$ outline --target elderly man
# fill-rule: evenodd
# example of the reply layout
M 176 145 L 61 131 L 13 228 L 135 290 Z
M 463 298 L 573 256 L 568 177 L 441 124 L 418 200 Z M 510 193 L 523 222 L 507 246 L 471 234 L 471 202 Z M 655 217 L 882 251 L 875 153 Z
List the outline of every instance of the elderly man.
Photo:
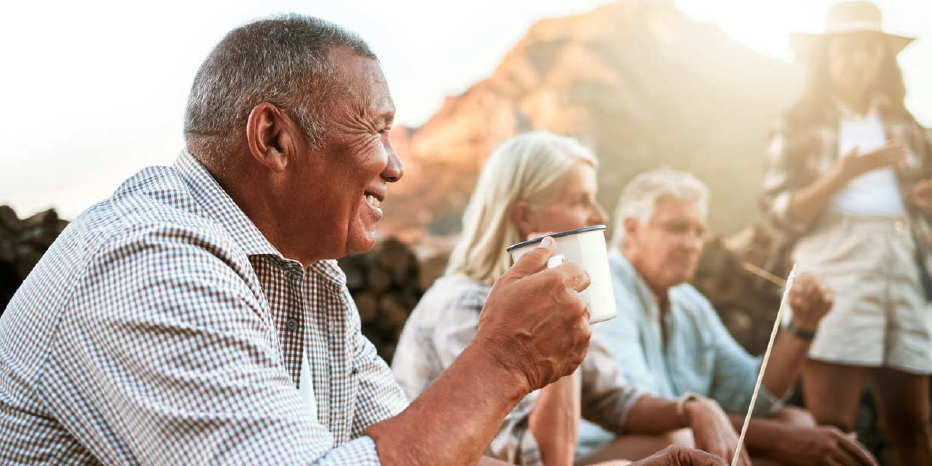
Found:
M 733 340 L 706 297 L 688 283 L 694 276 L 706 229 L 708 189 L 706 185 L 690 174 L 669 169 L 661 169 L 636 176 L 624 190 L 617 206 L 615 235 L 610 260 L 619 316 L 613 321 L 594 327 L 596 338 L 607 345 L 631 382 L 637 387 L 656 395 L 674 398 L 711 397 L 733 416 L 733 424 L 740 429 L 753 392 L 760 364 Z M 875 465 L 874 459 L 854 438 L 833 428 L 816 426 L 811 417 L 802 410 L 784 407 L 783 401 L 795 383 L 820 319 L 831 309 L 832 294 L 811 277 L 804 275 L 797 279 L 790 296 L 792 320 L 777 337 L 760 392 L 745 444 L 758 459 L 754 459 L 755 466 L 766 464 L 806 465 Z M 582 436 L 593 445 L 608 437 L 587 426 Z M 602 449 L 611 452 L 610 444 Z
M 387 367 L 361 333 L 359 319 L 334 258 L 370 249 L 388 184 L 402 178 L 402 165 L 387 139 L 395 108 L 376 58 L 361 39 L 332 24 L 312 18 L 289 16 L 251 23 L 230 32 L 210 54 L 195 77 L 185 117 L 186 149 L 172 167 L 149 167 L 126 181 L 110 198 L 91 207 L 68 227 L 16 294 L 0 321 L 0 465 L 72 464 L 145 465 L 475 464 L 507 413 L 529 392 L 574 371 L 588 347 L 587 311 L 577 292 L 589 284 L 585 273 L 571 265 L 543 271 L 551 250 L 547 244 L 515 265 L 492 290 L 475 343 L 421 396 L 409 406 Z M 648 465 L 709 465 L 721 463 L 704 453 L 679 448 L 651 458 Z

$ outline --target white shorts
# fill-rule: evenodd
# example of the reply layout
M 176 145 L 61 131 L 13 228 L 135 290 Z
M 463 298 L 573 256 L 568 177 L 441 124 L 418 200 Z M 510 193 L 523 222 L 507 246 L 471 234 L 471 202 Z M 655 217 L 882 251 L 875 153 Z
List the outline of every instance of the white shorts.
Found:
M 835 306 L 821 322 L 809 355 L 812 359 L 841 364 L 874 367 L 882 366 L 919 374 L 932 374 L 932 306 L 927 302 L 921 285 L 919 269 L 914 258 L 915 245 L 905 218 L 862 217 L 828 217 L 814 231 L 799 241 L 792 254 L 798 272 L 809 272 L 835 291 Z

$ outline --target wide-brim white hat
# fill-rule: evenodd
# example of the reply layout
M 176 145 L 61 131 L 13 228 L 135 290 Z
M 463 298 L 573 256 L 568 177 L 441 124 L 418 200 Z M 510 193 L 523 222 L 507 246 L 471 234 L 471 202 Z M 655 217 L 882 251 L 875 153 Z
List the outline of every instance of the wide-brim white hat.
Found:
M 826 29 L 824 33 L 797 33 L 791 34 L 791 44 L 796 60 L 804 63 L 808 62 L 813 49 L 822 41 L 831 36 L 849 34 L 875 34 L 884 41 L 891 52 L 896 55 L 916 38 L 889 33 L 882 30 L 882 17 L 879 8 L 869 1 L 848 1 L 839 3 L 832 7 L 827 16 Z

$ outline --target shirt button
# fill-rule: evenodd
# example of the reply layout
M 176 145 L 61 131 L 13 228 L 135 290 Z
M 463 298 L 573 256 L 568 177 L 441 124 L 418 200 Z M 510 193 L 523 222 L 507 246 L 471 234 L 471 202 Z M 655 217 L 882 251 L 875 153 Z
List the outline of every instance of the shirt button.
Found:
M 288 319 L 286 325 L 288 329 L 292 330 L 296 330 L 299 326 L 297 319 L 293 318 L 289 318 L 291 319 Z

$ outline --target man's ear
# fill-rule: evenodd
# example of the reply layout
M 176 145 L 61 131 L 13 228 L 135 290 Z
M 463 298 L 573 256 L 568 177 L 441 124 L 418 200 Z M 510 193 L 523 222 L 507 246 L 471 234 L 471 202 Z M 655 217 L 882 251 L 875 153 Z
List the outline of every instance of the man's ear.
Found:
M 276 173 L 280 173 L 285 170 L 292 158 L 297 157 L 297 147 L 298 127 L 288 116 L 274 105 L 266 101 L 254 106 L 247 119 L 246 136 L 248 149 L 254 160 Z
M 627 243 L 631 238 L 635 238 L 638 232 L 640 225 L 634 218 L 630 217 L 625 217 L 623 221 L 624 237 Z
M 509 212 L 511 220 L 517 228 L 522 239 L 526 239 L 527 235 L 536 232 L 536 219 L 533 211 L 530 205 L 525 200 L 519 200 L 513 204 Z

